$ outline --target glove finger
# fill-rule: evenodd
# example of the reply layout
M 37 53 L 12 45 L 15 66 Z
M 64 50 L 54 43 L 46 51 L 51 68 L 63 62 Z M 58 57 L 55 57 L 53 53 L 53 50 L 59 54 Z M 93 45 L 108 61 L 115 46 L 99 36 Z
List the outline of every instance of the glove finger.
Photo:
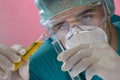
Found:
M 67 60 L 65 61 L 62 67 L 62 70 L 65 71 L 69 70 L 70 69 L 76 64 L 78 63 L 76 62 L 78 62 L 84 58 L 86 58 L 90 56 L 91 56 L 91 55 L 93 51 L 93 49 L 92 49 L 88 48 L 90 49 L 85 49 L 81 50 Z
M 16 51 L 19 55 L 24 55 L 25 54 L 27 50 L 21 45 L 17 44 L 14 44 L 11 48 Z
M 85 58 L 80 61 L 81 62 L 76 63 L 76 65 L 74 65 L 73 69 L 72 69 L 70 74 L 73 78 L 74 77 L 78 75 L 85 70 L 95 63 L 96 63 L 97 60 L 91 57 L 87 58 Z
M 7 74 L 0 68 L 0 80 L 5 80 L 7 78 Z
M 9 77 L 8 80 L 25 80 L 23 79 L 22 79 L 18 72 L 19 71 L 16 71 L 12 72 L 11 76 L 13 77 Z
M 21 59 L 22 58 L 18 55 L 17 54 L 15 51 L 8 47 L 3 45 L 0 45 L 0 54 L 1 54 L 7 57 L 10 61 L 15 62 L 19 62 Z
M 10 70 L 13 70 L 15 67 L 15 65 L 10 62 L 6 57 L 1 54 L 0 55 L 0 80 L 7 80 Z
M 91 80 L 94 75 L 97 75 L 103 79 L 105 79 L 105 77 L 107 77 L 109 71 L 105 68 L 97 64 L 95 64 L 93 65 L 86 70 L 86 78 L 87 80 Z
M 104 48 L 109 46 L 109 45 L 103 42 L 98 42 L 96 43 L 86 44 L 82 44 L 78 46 L 71 49 L 65 51 L 58 55 L 57 59 L 59 60 L 57 61 L 64 61 L 68 59 L 68 58 L 72 56 L 80 50 L 90 48 L 97 48 L 95 49 L 100 48 Z
M 19 72 L 20 76 L 24 79 L 22 80 L 29 80 L 29 61 L 25 62 L 25 63 L 21 68 L 20 66 Z
M 104 48 L 109 46 L 107 43 L 103 42 L 94 42 L 96 43 L 91 43 L 89 47 L 96 48 L 96 49 L 99 48 Z
M 0 65 L 0 80 L 9 80 L 7 79 L 10 71 L 9 69 L 8 71 L 8 67 L 7 69 L 4 65 Z
M 89 45 L 87 44 L 83 44 L 82 46 L 82 44 L 78 46 L 71 49 L 65 51 L 58 55 L 57 59 L 59 60 L 57 61 L 63 61 L 67 60 L 67 59 L 75 54 L 80 50 L 84 49 L 89 48 Z
M 0 74 L 4 74 L 2 75 L 0 75 L 0 80 L 12 80 L 7 78 L 12 76 L 8 74 L 11 72 L 11 71 L 7 69 L 4 68 L 6 67 L 2 68 L 1 67 L 2 73 L 0 70 Z M 3 71 L 3 69 L 4 69 L 4 70 Z
M 5 68 L 9 70 L 13 70 L 15 67 L 15 65 L 9 61 L 6 57 L 1 54 L 0 55 L 0 67 L 2 68 L 6 67 Z M 3 68 L 3 70 L 4 70 L 4 69 Z
M 8 80 L 5 78 L 0 78 L 0 80 Z

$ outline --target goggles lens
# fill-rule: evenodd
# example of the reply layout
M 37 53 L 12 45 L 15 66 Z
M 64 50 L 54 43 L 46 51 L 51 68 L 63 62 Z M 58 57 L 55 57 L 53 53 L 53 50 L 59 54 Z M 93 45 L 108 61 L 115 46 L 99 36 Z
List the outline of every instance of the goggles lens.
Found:
M 94 28 L 89 28 L 85 26 L 100 26 L 104 21 L 106 17 L 105 14 L 104 8 L 102 3 L 98 2 L 99 3 L 96 3 L 88 5 L 79 6 L 74 8 L 69 9 L 58 14 L 52 17 L 49 21 L 50 25 L 51 25 L 53 30 L 57 35 L 59 39 L 64 39 L 66 35 L 70 32 L 72 28 L 76 27 L 83 31 L 86 30 L 90 30 Z

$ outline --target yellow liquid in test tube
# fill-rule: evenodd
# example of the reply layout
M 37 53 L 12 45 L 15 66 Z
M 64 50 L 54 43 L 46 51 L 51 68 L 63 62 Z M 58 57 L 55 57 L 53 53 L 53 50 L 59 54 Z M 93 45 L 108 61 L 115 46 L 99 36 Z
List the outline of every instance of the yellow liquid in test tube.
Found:
M 30 57 L 33 53 L 34 54 L 35 51 L 42 45 L 43 41 L 38 41 L 38 40 L 34 42 L 33 42 L 31 46 L 28 48 L 26 53 L 22 56 L 21 57 L 21 61 L 16 63 L 15 62 L 15 67 L 14 71 L 18 70 Z

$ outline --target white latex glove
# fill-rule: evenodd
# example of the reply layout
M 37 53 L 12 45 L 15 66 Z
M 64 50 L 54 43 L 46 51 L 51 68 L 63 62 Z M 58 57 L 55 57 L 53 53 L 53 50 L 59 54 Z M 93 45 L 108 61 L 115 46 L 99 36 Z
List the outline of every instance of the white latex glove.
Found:
M 85 70 L 86 70 L 86 78 L 87 80 L 91 80 L 94 75 L 98 75 L 99 76 L 105 80 L 120 80 L 120 58 L 117 54 L 107 43 L 101 42 L 96 42 L 98 43 L 88 44 L 82 44 L 78 46 L 71 49 L 65 51 L 58 55 L 57 59 L 60 61 L 63 61 L 62 69 L 63 71 L 67 71 L 71 69 L 72 69 L 70 73 L 71 76 L 74 77 L 76 76 Z
M 29 71 L 28 73 L 29 69 L 29 61 L 25 63 L 21 68 L 20 66 L 20 69 L 16 71 L 13 71 L 15 67 L 14 63 L 17 62 L 21 61 L 21 57 L 20 56 L 25 54 L 26 52 L 26 50 L 23 46 L 16 44 L 14 45 L 10 48 L 4 45 L 0 45 L 0 80 L 28 80 L 29 78 Z

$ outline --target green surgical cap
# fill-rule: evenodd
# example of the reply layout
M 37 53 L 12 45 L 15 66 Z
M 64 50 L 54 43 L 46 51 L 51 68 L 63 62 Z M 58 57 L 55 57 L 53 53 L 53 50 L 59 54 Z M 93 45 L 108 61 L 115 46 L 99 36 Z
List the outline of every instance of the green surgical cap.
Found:
M 107 8 L 109 13 L 110 13 L 111 16 L 114 12 L 114 1 L 112 0 L 35 0 L 35 4 L 40 11 L 41 21 L 42 24 L 47 20 L 51 18 L 53 16 L 59 13 L 60 12 L 61 12 L 69 8 L 74 7 L 81 5 L 88 4 L 93 2 L 97 2 L 100 1 L 105 2 Z

